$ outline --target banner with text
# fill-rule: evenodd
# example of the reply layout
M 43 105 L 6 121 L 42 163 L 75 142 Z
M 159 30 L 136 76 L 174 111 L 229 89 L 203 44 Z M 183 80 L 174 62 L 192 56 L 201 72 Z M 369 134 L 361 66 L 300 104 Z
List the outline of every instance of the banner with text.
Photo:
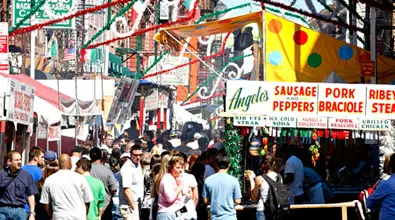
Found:
M 290 113 L 292 117 L 342 118 L 383 119 L 395 119 L 395 86 L 387 85 L 371 85 L 349 84 L 315 83 L 278 83 L 258 81 L 252 81 L 228 80 L 226 87 L 226 102 L 225 111 L 227 116 L 239 116 L 243 115 L 256 116 L 288 116 Z M 320 127 L 324 126 L 322 123 Z

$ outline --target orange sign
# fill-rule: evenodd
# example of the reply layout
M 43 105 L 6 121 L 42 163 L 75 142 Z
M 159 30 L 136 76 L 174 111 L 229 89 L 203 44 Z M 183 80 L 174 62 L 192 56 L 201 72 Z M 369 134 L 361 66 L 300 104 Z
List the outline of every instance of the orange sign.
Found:
M 364 77 L 374 77 L 374 61 L 368 60 L 364 60 L 362 61 L 361 62 L 361 76 Z

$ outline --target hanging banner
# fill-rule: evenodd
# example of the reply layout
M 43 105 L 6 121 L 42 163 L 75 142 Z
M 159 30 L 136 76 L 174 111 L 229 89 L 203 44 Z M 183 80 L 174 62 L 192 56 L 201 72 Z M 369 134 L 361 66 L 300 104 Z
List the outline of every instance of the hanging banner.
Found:
M 128 119 L 132 116 L 132 107 L 139 83 L 139 80 L 136 80 L 125 77 L 122 78 L 115 93 L 113 101 L 107 119 L 107 124 L 125 124 Z
M 363 130 L 378 131 L 382 131 L 389 130 L 391 126 L 391 120 L 377 120 L 361 119 L 359 123 L 359 130 Z
M 358 130 L 359 126 L 358 119 L 340 118 L 328 118 L 328 128 L 331 129 L 351 130 Z
M 0 71 L 4 73 L 9 74 L 9 60 L 8 55 L 9 57 L 8 51 L 9 53 L 8 38 L 8 23 L 6 22 L 0 22 Z
M 33 109 L 34 97 L 34 88 L 29 85 L 20 82 L 16 80 L 9 78 L 9 104 L 7 110 L 7 120 L 26 125 L 33 124 Z
M 291 128 L 295 128 L 296 126 L 296 119 L 295 117 L 277 116 L 268 116 L 266 122 L 266 126 L 271 127 L 278 127 Z
M 265 118 L 262 116 L 237 116 L 233 117 L 233 125 L 235 126 L 252 127 L 265 127 Z
M 297 118 L 297 128 L 311 128 L 322 129 L 326 129 L 328 126 L 328 120 L 327 118 L 315 117 L 301 117 Z
M 146 78 L 146 80 L 162 85 L 189 85 L 189 65 L 170 71 L 166 73 L 151 77 Z M 171 69 L 175 67 L 189 62 L 189 58 L 183 57 L 165 56 L 158 64 L 149 70 L 146 74 L 149 75 L 159 71 L 164 70 Z M 148 60 L 148 66 L 151 66 L 155 61 L 155 56 L 150 56 Z
M 48 141 L 57 141 L 61 139 L 61 127 L 59 126 L 49 126 L 48 129 Z
M 279 116 L 290 115 L 293 117 L 313 117 L 344 118 L 342 117 L 357 118 L 386 119 L 395 119 L 395 86 L 387 85 L 371 85 L 349 84 L 317 83 L 276 83 L 259 81 L 235 80 L 228 80 L 226 86 L 226 98 L 225 115 L 232 116 L 239 116 L 243 115 L 256 116 Z

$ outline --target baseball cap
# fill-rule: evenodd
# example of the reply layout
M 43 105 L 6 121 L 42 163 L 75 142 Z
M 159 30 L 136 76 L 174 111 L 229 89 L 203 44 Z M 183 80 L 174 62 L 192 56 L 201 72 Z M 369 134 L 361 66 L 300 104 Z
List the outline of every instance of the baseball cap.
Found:
M 47 151 L 46 151 L 44 155 L 44 159 L 48 161 L 54 161 L 58 159 L 57 153 L 53 151 L 49 150 Z

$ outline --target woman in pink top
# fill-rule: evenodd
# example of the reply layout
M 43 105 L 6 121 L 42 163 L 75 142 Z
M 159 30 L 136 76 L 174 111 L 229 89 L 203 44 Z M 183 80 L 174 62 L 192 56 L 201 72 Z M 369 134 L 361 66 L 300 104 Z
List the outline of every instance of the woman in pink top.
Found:
M 175 220 L 180 219 L 181 215 L 181 211 L 184 207 L 183 195 L 183 182 L 181 178 L 181 175 L 184 169 L 184 161 L 183 157 L 179 156 L 172 156 L 169 161 L 169 168 L 168 172 L 163 177 L 160 183 L 159 190 L 159 194 L 158 209 L 157 220 Z

